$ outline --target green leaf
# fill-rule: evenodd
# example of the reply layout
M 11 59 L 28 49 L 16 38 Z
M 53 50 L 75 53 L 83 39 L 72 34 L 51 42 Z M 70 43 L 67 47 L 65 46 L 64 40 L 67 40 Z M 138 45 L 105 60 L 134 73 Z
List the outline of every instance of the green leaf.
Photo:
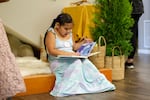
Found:
M 95 25 L 94 27 L 91 27 L 91 31 L 94 41 L 98 41 L 99 36 L 104 36 L 106 40 L 107 45 L 106 46 L 106 54 L 107 56 L 111 56 L 112 54 L 112 49 L 114 46 L 118 46 L 120 47 L 123 54 L 127 56 L 129 55 L 132 50 L 132 47 L 129 41 L 130 41 L 132 34 L 133 34 L 130 29 L 133 26 L 134 22 L 132 18 L 131 19 L 132 6 L 129 1 L 130 0 L 95 0 L 95 6 L 96 10 L 94 14 L 94 18 L 93 21 Z M 115 52 L 115 55 L 119 55 L 119 51 L 117 49 Z

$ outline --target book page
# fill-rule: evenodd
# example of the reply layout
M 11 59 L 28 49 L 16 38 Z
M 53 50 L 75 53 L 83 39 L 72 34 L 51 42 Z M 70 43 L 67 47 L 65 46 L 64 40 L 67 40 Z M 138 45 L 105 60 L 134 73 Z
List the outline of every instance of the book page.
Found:
M 96 52 L 92 53 L 88 54 L 90 55 L 84 56 L 71 56 L 63 55 L 59 55 L 56 57 L 61 58 L 63 57 L 64 58 L 70 57 L 68 58 L 87 58 L 94 55 L 101 53 L 99 52 Z

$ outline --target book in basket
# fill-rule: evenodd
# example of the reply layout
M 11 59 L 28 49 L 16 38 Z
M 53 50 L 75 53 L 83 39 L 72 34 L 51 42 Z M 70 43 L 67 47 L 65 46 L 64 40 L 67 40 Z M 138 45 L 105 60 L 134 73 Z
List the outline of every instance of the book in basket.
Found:
M 97 42 L 89 42 L 91 43 L 86 43 L 82 45 L 81 46 L 81 47 L 76 51 L 80 53 L 80 56 L 75 56 L 61 55 L 56 56 L 58 57 L 67 57 L 80 58 L 87 58 L 94 55 L 101 53 L 99 52 L 92 52 L 91 54 L 91 52 L 94 47 L 96 43 Z

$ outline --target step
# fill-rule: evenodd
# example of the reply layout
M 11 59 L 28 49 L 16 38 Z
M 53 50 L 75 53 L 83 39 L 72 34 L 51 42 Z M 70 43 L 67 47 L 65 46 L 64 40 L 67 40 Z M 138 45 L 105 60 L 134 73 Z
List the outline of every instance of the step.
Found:
M 28 76 L 24 77 L 24 81 L 26 86 L 26 92 L 24 93 L 20 93 L 15 96 L 18 96 L 30 95 L 34 94 L 47 93 L 51 91 L 53 89 L 55 81 L 55 77 L 54 74 L 46 74 L 44 75 L 38 75 Z M 104 74 L 109 81 L 112 82 L 112 70 L 110 69 L 103 68 L 105 69 L 100 69 L 100 72 Z

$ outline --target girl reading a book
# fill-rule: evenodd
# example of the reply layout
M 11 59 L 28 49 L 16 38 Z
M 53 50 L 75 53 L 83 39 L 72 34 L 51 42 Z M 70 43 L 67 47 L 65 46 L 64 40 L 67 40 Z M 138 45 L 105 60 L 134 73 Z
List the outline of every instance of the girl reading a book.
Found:
M 51 71 L 55 74 L 56 78 L 56 80 L 55 85 L 53 89 L 50 93 L 51 95 L 59 97 L 74 95 L 79 94 L 93 93 L 97 93 L 101 92 L 110 91 L 115 89 L 115 87 L 112 83 L 107 80 L 105 76 L 101 73 L 97 69 L 88 59 L 74 58 L 69 57 L 67 58 L 59 58 L 56 56 L 61 55 L 66 55 L 70 56 L 75 55 L 81 55 L 77 52 L 75 52 L 83 43 L 90 42 L 90 40 L 89 39 L 85 39 L 81 42 L 77 43 L 75 43 L 73 38 L 72 35 L 73 22 L 71 17 L 69 14 L 65 13 L 62 13 L 57 16 L 57 17 L 53 22 L 51 26 L 47 31 L 45 35 L 44 42 L 48 56 L 48 61 L 49 59 Z

